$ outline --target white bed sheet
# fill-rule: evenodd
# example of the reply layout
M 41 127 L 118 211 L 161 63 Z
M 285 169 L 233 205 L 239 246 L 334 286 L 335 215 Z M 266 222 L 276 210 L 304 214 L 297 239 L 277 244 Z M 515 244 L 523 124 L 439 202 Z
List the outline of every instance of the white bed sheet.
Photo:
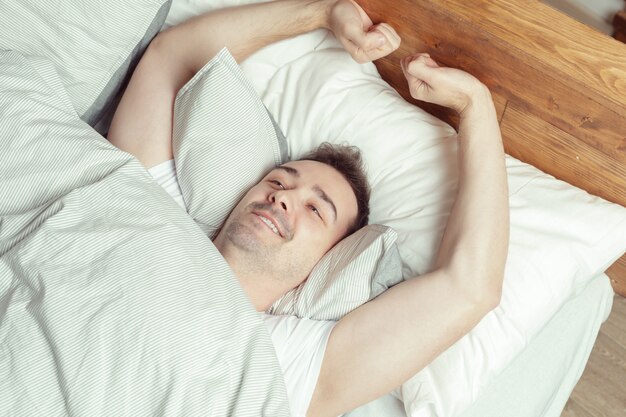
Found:
M 601 324 L 607 319 L 612 307 L 614 293 L 607 276 L 602 274 L 591 281 L 580 293 L 569 300 L 498 377 L 489 386 L 484 389 L 477 401 L 458 417 L 559 417 L 571 393 L 583 372 L 597 336 Z M 347 414 L 346 417 L 406 417 L 402 403 L 391 394 Z

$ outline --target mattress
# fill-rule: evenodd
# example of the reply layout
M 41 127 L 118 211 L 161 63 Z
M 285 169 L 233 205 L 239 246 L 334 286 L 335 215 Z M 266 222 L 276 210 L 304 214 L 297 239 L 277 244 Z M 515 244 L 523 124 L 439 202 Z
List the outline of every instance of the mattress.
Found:
M 607 276 L 603 274 L 591 280 L 581 292 L 567 301 L 546 325 L 492 383 L 483 389 L 477 401 L 457 417 L 559 417 L 571 393 L 583 372 L 597 336 L 601 324 L 607 319 L 612 307 L 614 293 Z M 350 417 L 406 417 L 402 403 L 391 394 L 346 414 Z

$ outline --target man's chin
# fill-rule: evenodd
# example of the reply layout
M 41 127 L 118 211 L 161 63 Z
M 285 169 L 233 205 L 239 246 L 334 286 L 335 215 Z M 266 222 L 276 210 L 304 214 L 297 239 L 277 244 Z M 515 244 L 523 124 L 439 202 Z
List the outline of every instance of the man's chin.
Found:
M 233 222 L 222 232 L 225 233 L 225 237 L 234 247 L 247 252 L 259 252 L 264 246 L 264 245 L 259 238 L 256 231 L 249 226 L 237 222 Z

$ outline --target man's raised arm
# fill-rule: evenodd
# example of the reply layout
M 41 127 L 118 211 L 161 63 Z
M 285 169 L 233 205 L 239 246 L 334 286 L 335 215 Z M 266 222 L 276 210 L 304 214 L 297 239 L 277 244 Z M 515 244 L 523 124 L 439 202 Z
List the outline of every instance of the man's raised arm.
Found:
M 450 107 L 458 111 L 461 117 L 458 139 L 460 152 L 459 189 L 439 250 L 435 271 L 399 284 L 347 315 L 337 323 L 330 336 L 317 385 L 308 412 L 309 417 L 338 415 L 387 393 L 406 381 L 474 327 L 484 315 L 499 304 L 508 246 L 509 221 L 508 194 L 503 148 L 495 109 L 488 89 L 471 75 L 456 69 L 439 67 L 426 53 L 405 58 L 402 67 L 414 98 Z
M 138 65 L 116 111 L 108 135 L 109 141 L 121 149 L 133 154 L 148 168 L 172 158 L 172 122 L 174 101 L 178 90 L 222 48 L 227 47 L 236 60 L 240 62 L 259 49 L 271 43 L 322 27 L 330 28 L 356 61 L 365 62 L 377 59 L 390 53 L 399 46 L 400 39 L 392 28 L 384 23 L 374 25 L 365 12 L 352 0 L 281 0 L 217 10 L 197 17 L 162 32 L 153 40 Z

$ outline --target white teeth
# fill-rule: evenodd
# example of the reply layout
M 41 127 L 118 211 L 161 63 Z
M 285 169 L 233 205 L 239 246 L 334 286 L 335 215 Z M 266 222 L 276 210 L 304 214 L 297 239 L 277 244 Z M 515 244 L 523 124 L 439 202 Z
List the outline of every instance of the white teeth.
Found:
M 274 224 L 268 219 L 262 216 L 259 216 L 262 221 L 270 227 L 272 231 L 276 234 L 279 234 L 278 230 Z

